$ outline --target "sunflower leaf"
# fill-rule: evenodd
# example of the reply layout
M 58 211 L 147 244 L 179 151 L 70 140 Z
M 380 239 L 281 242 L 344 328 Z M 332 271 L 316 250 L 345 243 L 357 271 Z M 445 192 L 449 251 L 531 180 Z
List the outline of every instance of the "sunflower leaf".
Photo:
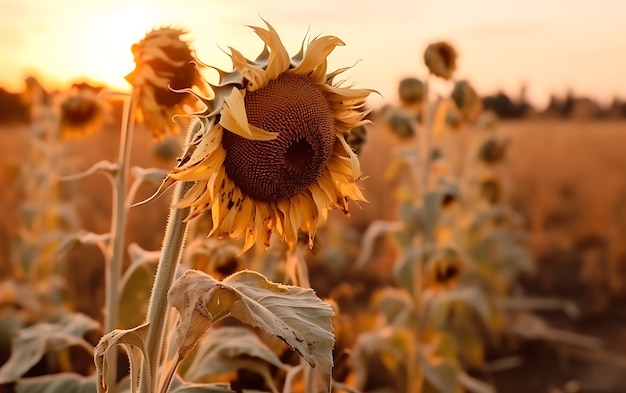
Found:
M 11 357 L 0 369 L 0 384 L 14 382 L 27 372 L 49 351 L 60 351 L 73 346 L 78 346 L 90 352 L 92 345 L 83 338 L 84 334 L 90 331 L 99 329 L 100 324 L 82 314 L 77 314 L 64 315 L 58 323 L 40 323 L 20 330 L 12 341 Z
M 213 329 L 210 334 L 204 337 L 197 346 L 193 360 L 183 375 L 186 381 L 192 381 L 207 380 L 208 376 L 222 374 L 244 368 L 256 372 L 261 375 L 270 374 L 269 366 L 273 365 L 280 369 L 288 368 L 268 346 L 264 344 L 252 330 L 244 327 L 231 326 Z
M 333 313 L 332 308 L 316 296 L 313 290 L 270 282 L 260 273 L 246 270 L 238 272 L 220 281 L 200 271 L 188 270 L 171 288 L 169 294 L 169 303 L 180 312 L 180 320 L 177 327 L 178 333 L 179 356 L 181 359 L 188 355 L 198 341 L 214 321 L 231 316 L 246 324 L 256 327 L 283 340 L 286 344 L 301 355 L 313 367 L 317 367 L 322 376 L 327 390 L 330 391 L 330 374 L 332 366 L 332 351 L 334 343 L 331 320 Z
M 73 373 L 62 373 L 21 379 L 17 382 L 15 390 L 18 393 L 54 393 L 58 392 L 75 393 L 92 393 L 96 388 L 96 380 L 95 376 L 84 376 Z
M 229 384 L 221 383 L 195 384 L 189 383 L 185 383 L 173 389 L 170 393 L 234 393 L 235 391 L 231 389 Z
M 130 377 L 131 383 L 136 383 L 139 379 L 139 371 L 141 368 L 143 359 L 146 355 L 145 340 L 147 335 L 149 324 L 145 323 L 131 329 L 125 330 L 116 329 L 103 336 L 95 349 L 94 359 L 96 366 L 96 370 L 98 382 L 97 389 L 98 393 L 108 392 L 112 390 L 116 383 L 114 374 L 109 373 L 109 362 L 112 356 L 116 356 L 116 351 L 109 351 L 113 346 L 120 345 L 124 346 L 129 359 L 130 367 Z

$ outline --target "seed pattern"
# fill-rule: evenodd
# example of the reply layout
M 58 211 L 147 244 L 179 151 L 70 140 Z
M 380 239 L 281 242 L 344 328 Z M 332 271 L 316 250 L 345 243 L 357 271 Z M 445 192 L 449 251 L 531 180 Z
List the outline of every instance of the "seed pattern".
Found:
M 262 141 L 247 139 L 226 131 L 223 136 L 223 145 L 227 152 L 225 162 L 226 173 L 244 193 L 258 200 L 273 202 L 291 197 L 317 182 L 332 152 L 335 138 L 333 113 L 324 94 L 308 77 L 289 74 L 283 74 L 275 80 L 270 81 L 266 87 L 246 94 L 245 105 L 249 123 L 270 132 L 278 132 L 280 136 L 270 141 Z

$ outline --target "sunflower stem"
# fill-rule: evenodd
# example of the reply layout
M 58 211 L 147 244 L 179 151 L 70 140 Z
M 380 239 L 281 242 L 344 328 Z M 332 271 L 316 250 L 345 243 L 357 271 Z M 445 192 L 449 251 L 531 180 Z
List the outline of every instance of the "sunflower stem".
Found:
M 305 257 L 305 253 L 307 249 L 305 245 L 297 241 L 295 248 L 287 251 L 287 258 L 286 262 L 287 266 L 287 270 L 293 285 L 299 286 L 305 288 L 311 288 L 310 279 Z M 316 392 L 315 385 L 315 374 L 313 368 L 301 357 L 300 362 L 303 369 L 303 375 L 305 387 L 305 393 L 312 393 Z
M 124 102 L 124 109 L 122 119 L 118 156 L 118 169 L 114 176 L 112 198 L 112 213 L 110 237 L 105 255 L 105 316 L 104 331 L 108 333 L 117 328 L 119 311 L 120 280 L 123 266 L 126 229 L 128 211 L 125 205 L 126 194 L 128 186 L 128 177 L 130 156 L 134 126 L 138 92 L 133 88 L 130 98 Z M 110 372 L 116 377 L 117 373 L 117 356 L 111 356 Z
M 428 247 L 428 243 L 427 239 L 422 239 L 421 243 L 413 247 L 422 247 L 421 257 L 417 259 L 413 266 L 412 272 L 413 276 L 413 290 L 412 294 L 414 306 L 416 310 L 415 317 L 415 324 L 414 349 L 408 365 L 410 378 L 407 384 L 407 393 L 418 393 L 422 391 L 423 381 L 423 374 L 420 363 L 421 355 L 421 338 L 422 336 L 420 318 L 421 320 L 420 310 L 421 298 L 423 290 L 423 279 L 425 259 L 425 253 Z M 424 89 L 424 98 L 422 114 L 423 129 L 421 145 L 422 170 L 418 171 L 419 177 L 418 181 L 419 189 L 420 202 L 423 206 L 428 191 L 432 149 L 432 141 L 433 125 L 431 113 L 430 86 L 430 80 L 431 74 L 429 71 L 425 78 Z
M 161 255 L 158 265 L 155 279 L 152 290 L 147 317 L 149 325 L 145 346 L 147 357 L 144 362 L 144 367 L 141 375 L 140 388 L 140 393 L 151 393 L 159 390 L 157 385 L 158 377 L 157 371 L 162 357 L 162 351 L 168 314 L 170 307 L 167 300 L 167 294 L 173 282 L 178 265 L 181 259 L 187 232 L 187 223 L 184 219 L 188 216 L 189 208 L 179 208 L 171 207 L 161 251 Z M 187 182 L 177 182 L 172 198 L 172 206 L 182 199 L 193 183 Z M 190 127 L 187 137 L 186 143 L 190 144 L 193 140 L 196 128 Z

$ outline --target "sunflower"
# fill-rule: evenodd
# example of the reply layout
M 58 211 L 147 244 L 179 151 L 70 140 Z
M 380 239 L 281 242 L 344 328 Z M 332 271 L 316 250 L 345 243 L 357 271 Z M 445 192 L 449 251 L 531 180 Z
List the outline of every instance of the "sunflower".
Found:
M 452 76 L 457 67 L 457 53 L 453 46 L 445 41 L 441 41 L 429 45 L 424 53 L 424 61 L 426 65 L 431 73 L 448 81 Z
M 67 138 L 74 138 L 88 135 L 98 130 L 103 124 L 108 112 L 108 106 L 98 94 L 100 89 L 77 85 L 73 87 L 60 103 L 60 120 L 59 127 L 62 137 Z
M 218 70 L 220 82 L 211 86 L 214 94 L 212 99 L 197 97 L 205 103 L 206 110 L 198 115 L 196 127 L 201 127 L 196 139 L 184 155 L 179 164 L 169 175 L 169 181 L 195 182 L 176 207 L 190 207 L 189 220 L 206 213 L 211 215 L 212 225 L 209 236 L 244 237 L 243 252 L 258 242 L 269 248 L 271 234 L 275 233 L 291 247 L 295 247 L 299 229 L 307 233 L 311 248 L 317 227 L 326 221 L 329 210 L 337 208 L 348 214 L 348 200 L 366 201 L 356 183 L 361 177 L 359 160 L 346 141 L 351 129 L 370 122 L 364 118 L 370 112 L 364 109 L 366 99 L 373 90 L 344 87 L 332 80 L 347 68 L 327 73 L 327 57 L 336 46 L 345 45 L 338 37 L 326 36 L 313 39 L 305 49 L 304 43 L 298 54 L 290 58 L 275 29 L 266 21 L 267 28 L 251 27 L 264 43 L 264 49 L 256 60 L 248 60 L 237 50 L 230 48 L 234 70 L 230 72 Z
M 204 95 L 207 91 L 202 76 L 197 67 L 194 56 L 187 42 L 180 38 L 186 31 L 173 28 L 160 28 L 150 32 L 138 43 L 133 45 L 131 49 L 133 53 L 136 67 L 126 78 L 139 92 L 137 108 L 137 120 L 144 123 L 152 131 L 155 138 L 160 139 L 167 133 L 177 134 L 178 128 L 172 120 L 173 116 L 186 112 L 185 106 L 189 105 L 195 108 L 197 101 L 192 96 L 174 91 L 195 88 Z
M 408 106 L 421 103 L 424 98 L 424 90 L 425 90 L 423 82 L 416 78 L 412 77 L 408 77 L 402 79 L 399 84 L 398 89 L 398 95 L 402 104 Z
M 454 87 L 451 93 L 451 97 L 459 111 L 464 121 L 474 122 L 480 114 L 482 110 L 482 100 L 473 87 L 467 80 L 463 80 L 455 82 Z

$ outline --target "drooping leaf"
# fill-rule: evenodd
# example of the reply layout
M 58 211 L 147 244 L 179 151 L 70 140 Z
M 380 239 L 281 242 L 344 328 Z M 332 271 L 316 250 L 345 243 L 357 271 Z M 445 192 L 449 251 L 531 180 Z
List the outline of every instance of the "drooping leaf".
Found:
M 15 389 L 16 393 L 57 393 L 61 392 L 66 393 L 93 393 L 96 389 L 97 382 L 95 375 L 85 377 L 81 375 L 73 373 L 61 373 L 21 379 L 17 383 Z
M 369 381 L 371 376 L 381 372 L 390 376 L 390 381 L 395 382 L 395 391 L 406 391 L 406 384 L 408 375 L 408 357 L 414 355 L 413 351 L 416 346 L 414 333 L 411 329 L 404 327 L 397 328 L 388 326 L 379 329 L 359 334 L 354 347 L 352 355 L 355 385 L 357 389 L 363 390 Z M 372 364 L 379 365 L 381 370 L 370 369 Z
M 110 233 L 98 234 L 83 230 L 81 230 L 73 234 L 64 238 L 55 252 L 57 255 L 61 255 L 67 252 L 77 248 L 82 245 L 94 245 L 99 247 L 102 252 L 104 252 L 104 248 L 110 239 Z
M 195 384 L 185 383 L 173 389 L 170 393 L 235 393 L 235 391 L 230 388 L 230 384 L 224 383 Z
M 102 337 L 95 349 L 94 356 L 94 361 L 96 365 L 97 385 L 97 393 L 112 392 L 116 382 L 114 374 L 109 372 L 109 364 L 113 356 L 117 356 L 116 351 L 110 351 L 110 349 L 117 345 L 122 345 L 126 351 L 129 359 L 130 367 L 130 371 L 131 391 L 135 393 L 143 360 L 146 356 L 145 342 L 149 324 L 145 323 L 134 328 L 126 330 L 114 330 Z M 152 388 L 149 385 L 149 392 Z
M 117 163 L 113 163 L 107 160 L 101 160 L 92 165 L 89 169 L 81 173 L 70 175 L 62 176 L 59 181 L 69 181 L 78 180 L 99 172 L 101 172 L 111 177 L 115 176 L 115 175 L 119 169 L 119 165 Z
M 269 364 L 284 369 L 289 367 L 281 362 L 275 353 L 260 340 L 258 336 L 248 328 L 232 326 L 214 329 L 198 343 L 193 360 L 183 375 L 186 381 L 198 381 L 208 375 L 217 375 L 244 368 L 257 372 L 262 375 L 267 372 L 269 376 Z
M 127 327 L 137 326 L 144 322 L 152 286 L 156 272 L 157 263 L 161 253 L 159 252 L 150 252 L 142 249 L 135 243 L 131 243 L 128 248 L 131 259 L 130 265 L 123 274 L 120 285 L 121 289 L 119 317 L 120 326 L 124 328 Z
M 387 287 L 374 292 L 372 299 L 372 305 L 384 318 L 384 325 L 394 326 L 399 327 L 407 325 L 413 308 L 413 301 L 409 294 L 405 291 L 397 288 Z
M 368 260 L 374 255 L 376 240 L 382 236 L 387 234 L 400 232 L 403 228 L 403 223 L 399 221 L 394 221 L 376 220 L 369 225 L 363 236 L 361 243 L 361 251 L 354 265 L 356 269 L 363 268 Z
M 447 322 L 447 317 L 448 311 L 451 305 L 456 302 L 461 302 L 472 308 L 481 319 L 485 326 L 490 326 L 491 316 L 491 311 L 490 304 L 482 291 L 475 287 L 454 287 L 449 289 L 440 291 L 426 290 L 423 295 L 428 312 L 423 315 L 429 319 L 432 324 L 439 327 L 443 327 Z
M 425 382 L 429 384 L 435 388 L 438 393 L 462 393 L 462 388 L 460 378 L 461 369 L 459 365 L 448 359 L 441 358 L 430 353 L 431 348 L 424 346 L 420 352 L 420 364 Z
M 483 381 L 477 379 L 471 376 L 462 370 L 459 374 L 459 380 L 462 385 L 468 392 L 473 393 L 496 393 L 495 388 Z
M 409 293 L 413 293 L 415 275 L 414 271 L 416 264 L 423 263 L 423 254 L 422 250 L 416 247 L 411 246 L 402 250 L 402 251 L 398 256 L 395 262 L 393 271 L 394 275 L 399 282 Z
M 0 384 L 14 382 L 27 372 L 33 366 L 49 351 L 60 351 L 72 346 L 78 346 L 91 353 L 93 349 L 91 344 L 84 339 L 84 334 L 90 331 L 100 329 L 99 323 L 84 315 L 76 313 L 64 315 L 57 323 L 41 323 L 19 330 L 17 335 L 12 339 L 11 354 L 9 359 L 0 369 Z
M 179 310 L 180 318 L 177 328 L 179 337 L 179 355 L 181 359 L 188 355 L 191 350 L 213 321 L 227 316 L 231 316 L 246 324 L 256 327 L 283 340 L 286 344 L 296 351 L 312 366 L 319 370 L 328 390 L 330 390 L 330 374 L 332 366 L 332 351 L 334 343 L 331 319 L 333 312 L 331 307 L 316 296 L 313 290 L 270 282 L 260 273 L 246 270 L 238 272 L 220 281 L 200 271 L 188 270 L 170 289 L 169 298 L 170 304 Z
M 144 168 L 136 166 L 130 167 L 130 171 L 133 177 L 140 180 L 145 183 L 154 184 L 160 184 L 167 175 L 169 171 L 159 168 Z

